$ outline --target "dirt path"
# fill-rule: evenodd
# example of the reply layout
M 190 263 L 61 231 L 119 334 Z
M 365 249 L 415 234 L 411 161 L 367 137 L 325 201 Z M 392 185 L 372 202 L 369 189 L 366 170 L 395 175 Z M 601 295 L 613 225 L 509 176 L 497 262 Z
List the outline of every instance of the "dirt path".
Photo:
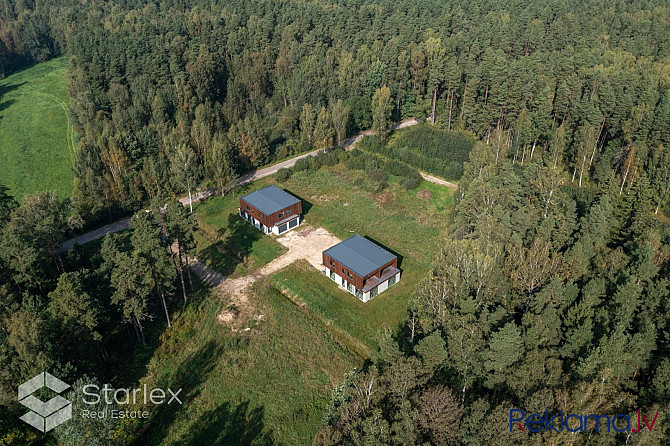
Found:
M 64 252 L 70 249 L 76 244 L 82 245 L 89 242 L 102 238 L 107 234 L 121 231 L 129 227 L 130 217 L 91 231 L 66 241 L 59 248 L 60 252 Z M 295 157 L 271 166 L 263 168 L 239 178 L 237 183 L 241 185 L 276 173 L 281 168 L 287 168 L 291 167 L 300 159 L 315 155 L 321 150 L 315 150 Z M 370 130 L 361 133 L 344 141 L 343 145 L 345 149 L 350 149 L 365 136 L 374 133 Z M 456 189 L 456 185 L 432 176 L 422 173 L 422 175 L 427 181 Z M 412 118 L 400 122 L 392 126 L 392 130 L 396 130 L 412 126 L 420 123 L 416 119 Z M 213 189 L 207 189 L 193 195 L 193 203 L 197 202 L 211 196 L 215 193 Z M 188 196 L 178 199 L 183 204 L 188 207 L 189 201 Z
M 232 298 L 231 305 L 242 312 L 248 300 L 248 289 L 253 283 L 270 275 L 301 259 L 305 259 L 316 268 L 321 269 L 322 257 L 322 251 L 342 241 L 322 228 L 315 229 L 309 226 L 305 226 L 289 232 L 277 238 L 278 242 L 289 249 L 286 253 L 246 276 L 233 279 L 225 280 L 216 288 Z M 227 308 L 218 317 L 220 322 L 231 322 L 236 315 Z
M 420 172 L 420 173 L 424 180 L 436 184 L 448 187 L 455 190 L 459 187 L 455 184 L 442 179 L 423 172 Z

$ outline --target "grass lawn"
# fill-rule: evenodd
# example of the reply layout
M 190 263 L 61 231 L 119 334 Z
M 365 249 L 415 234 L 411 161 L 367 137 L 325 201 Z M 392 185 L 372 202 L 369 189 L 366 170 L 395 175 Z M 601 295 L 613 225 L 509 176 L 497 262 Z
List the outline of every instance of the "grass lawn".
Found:
M 139 383 L 182 390 L 184 406 L 168 405 L 147 407 L 151 414 L 150 425 L 143 424 L 142 445 L 166 444 L 195 445 L 281 444 L 294 445 L 309 445 L 319 428 L 323 413 L 330 400 L 331 390 L 357 362 L 356 358 L 338 343 L 318 320 L 289 301 L 265 281 L 257 284 L 250 298 L 254 311 L 263 317 L 249 317 L 240 327 L 237 333 L 217 321 L 216 314 L 226 305 L 214 292 L 200 304 L 192 303 L 175 321 L 174 326 L 163 335 L 161 344 L 148 365 L 146 378 Z
M 399 266 L 402 271 L 401 281 L 371 301 L 364 303 L 340 288 L 328 278 L 305 264 L 295 264 L 275 274 L 272 279 L 274 284 L 300 303 L 304 304 L 328 326 L 334 336 L 365 357 L 376 348 L 381 332 L 386 329 L 395 330 L 405 316 L 408 301 L 419 282 L 428 272 L 438 239 L 444 234 L 450 221 L 448 216 L 453 194 L 450 189 L 426 182 L 414 190 L 406 191 L 392 177 L 388 187 L 380 193 L 373 192 L 364 172 L 347 170 L 344 166 L 340 165 L 333 168 L 297 173 L 280 186 L 303 198 L 306 222 L 315 227 L 321 226 L 343 239 L 357 233 L 370 238 L 399 256 Z M 431 198 L 421 199 L 416 196 L 420 190 L 430 191 Z
M 197 257 L 211 267 L 227 276 L 236 276 L 243 275 L 264 265 L 285 252 L 285 248 L 270 236 L 266 236 L 238 216 L 237 211 L 240 195 L 259 188 L 259 182 L 240 189 L 240 193 L 230 194 L 225 197 L 213 197 L 200 204 L 196 210 L 199 223 L 199 230 L 196 234 L 197 250 Z
M 9 193 L 19 200 L 23 195 L 40 190 L 56 190 L 60 198 L 70 197 L 73 187 L 73 178 L 72 169 L 74 150 L 74 134 L 69 122 L 68 99 L 65 73 L 66 69 L 66 58 L 58 58 L 15 73 L 0 81 L 0 173 L 0 182 L 9 188 Z

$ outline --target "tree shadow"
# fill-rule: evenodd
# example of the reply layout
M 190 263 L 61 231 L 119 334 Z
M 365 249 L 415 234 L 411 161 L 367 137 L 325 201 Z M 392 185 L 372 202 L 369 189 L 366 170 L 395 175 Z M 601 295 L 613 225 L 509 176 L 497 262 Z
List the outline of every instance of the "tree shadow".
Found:
M 276 444 L 272 431 L 265 428 L 263 406 L 251 408 L 249 401 L 245 401 L 235 406 L 227 402 L 213 410 L 202 415 L 198 420 L 193 423 L 193 428 L 186 437 L 179 440 L 181 444 L 196 446 L 205 445 L 271 445 Z
M 215 242 L 211 244 L 199 253 L 199 258 L 204 261 L 213 269 L 227 276 L 233 272 L 238 264 L 244 262 L 253 251 L 254 243 L 266 235 L 237 214 L 230 214 L 228 217 L 228 224 L 217 232 L 217 236 L 223 239 Z
M 209 340 L 180 364 L 170 373 L 165 373 L 165 378 L 155 383 L 155 387 L 159 387 L 167 392 L 168 388 L 176 392 L 181 388 L 178 397 L 183 404 L 176 403 L 148 406 L 144 408 L 152 413 L 150 422 L 147 426 L 143 426 L 142 431 L 151 432 L 151 441 L 141 435 L 136 444 L 159 444 L 168 434 L 170 428 L 179 414 L 189 410 L 188 406 L 201 394 L 201 387 L 215 367 L 220 357 L 226 348 L 244 348 L 239 344 L 244 344 L 246 340 L 236 340 L 238 345 L 227 345 L 219 340 Z
M 15 103 L 15 100 L 11 99 L 4 101 L 1 100 L 1 95 L 0 97 L 0 112 L 1 112 L 10 107 Z
M 370 241 L 384 249 L 397 257 L 398 270 L 399 268 L 400 270 L 404 257 L 405 256 L 403 256 L 392 249 L 377 241 L 368 236 L 364 236 L 364 238 Z

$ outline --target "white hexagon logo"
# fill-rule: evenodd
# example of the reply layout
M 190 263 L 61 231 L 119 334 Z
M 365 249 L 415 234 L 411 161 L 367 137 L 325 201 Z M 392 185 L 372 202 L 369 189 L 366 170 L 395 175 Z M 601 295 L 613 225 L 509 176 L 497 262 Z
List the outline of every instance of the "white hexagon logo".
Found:
M 31 394 L 44 387 L 46 387 L 59 394 L 71 386 L 60 380 L 47 372 L 43 372 L 33 378 L 20 385 L 18 389 L 18 398 L 19 402 L 31 410 L 31 411 L 19 418 L 44 433 L 69 420 L 72 416 L 72 407 L 71 403 L 60 395 L 54 397 L 45 403 Z

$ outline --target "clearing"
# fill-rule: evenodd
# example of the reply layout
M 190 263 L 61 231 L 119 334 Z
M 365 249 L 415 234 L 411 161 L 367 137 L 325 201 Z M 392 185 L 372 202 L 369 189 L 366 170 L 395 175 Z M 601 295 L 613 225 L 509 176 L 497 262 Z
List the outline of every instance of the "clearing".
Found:
M 75 146 L 75 136 L 69 121 L 67 86 L 65 74 L 66 68 L 66 58 L 58 58 L 15 73 L 0 81 L 0 168 L 0 181 L 9 188 L 9 193 L 20 201 L 22 196 L 40 190 L 55 190 L 61 199 L 71 196 L 73 188 L 73 176 L 72 169 Z

